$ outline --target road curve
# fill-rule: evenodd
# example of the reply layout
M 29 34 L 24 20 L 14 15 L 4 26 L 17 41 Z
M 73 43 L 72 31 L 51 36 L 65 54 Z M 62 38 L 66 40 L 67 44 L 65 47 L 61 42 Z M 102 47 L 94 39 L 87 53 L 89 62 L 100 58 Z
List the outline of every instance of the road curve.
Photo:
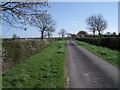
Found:
M 68 45 L 68 54 L 67 52 L 68 56 L 68 70 L 69 80 L 70 86 L 68 87 L 73 88 L 118 88 L 118 69 L 104 60 L 93 54 L 87 50 L 83 48 L 82 47 L 75 44 L 74 42 L 69 40 L 67 43 Z

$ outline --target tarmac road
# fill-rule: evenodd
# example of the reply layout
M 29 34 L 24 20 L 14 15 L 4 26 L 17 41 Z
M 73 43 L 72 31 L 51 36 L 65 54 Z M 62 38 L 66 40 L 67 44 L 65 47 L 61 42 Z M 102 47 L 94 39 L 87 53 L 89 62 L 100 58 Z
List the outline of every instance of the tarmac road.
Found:
M 67 43 L 68 45 L 68 54 L 67 52 L 68 56 L 68 62 L 67 60 L 68 65 L 68 69 L 69 83 L 70 83 L 69 87 L 72 88 L 118 88 L 118 69 L 114 66 L 102 59 L 85 49 L 80 46 L 76 45 L 74 42 L 69 40 Z

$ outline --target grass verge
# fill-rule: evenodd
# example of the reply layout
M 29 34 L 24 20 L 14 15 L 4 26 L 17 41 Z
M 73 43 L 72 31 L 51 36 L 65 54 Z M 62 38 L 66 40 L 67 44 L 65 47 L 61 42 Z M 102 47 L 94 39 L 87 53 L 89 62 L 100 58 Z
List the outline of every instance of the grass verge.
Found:
M 3 84 L 2 82 L 3 88 L 64 88 L 65 79 L 64 78 L 64 64 L 66 48 L 66 41 L 57 41 L 59 42 L 55 42 L 47 48 L 42 51 L 39 53 L 31 57 L 17 65 L 10 70 L 6 72 L 2 75 L 3 77 L 2 76 Z
M 110 63 L 120 68 L 120 63 L 118 61 L 118 57 L 120 54 L 117 50 L 112 50 L 108 48 L 99 46 L 92 45 L 87 43 L 75 40 L 74 41 L 75 43 L 83 47 L 84 48 L 85 48 L 96 55 L 104 59 Z

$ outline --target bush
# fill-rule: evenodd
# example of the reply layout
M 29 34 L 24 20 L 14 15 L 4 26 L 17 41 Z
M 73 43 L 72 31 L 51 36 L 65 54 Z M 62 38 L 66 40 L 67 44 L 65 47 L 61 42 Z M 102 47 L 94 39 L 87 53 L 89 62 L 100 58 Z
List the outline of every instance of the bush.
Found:
M 12 40 L 17 40 L 17 38 L 18 38 L 16 34 L 13 34 Z
M 75 40 L 82 41 L 92 44 L 99 46 L 107 47 L 111 49 L 120 50 L 120 46 L 119 48 L 120 42 L 120 38 L 116 37 L 101 37 L 93 38 L 89 38 L 85 37 L 87 38 L 78 38 Z

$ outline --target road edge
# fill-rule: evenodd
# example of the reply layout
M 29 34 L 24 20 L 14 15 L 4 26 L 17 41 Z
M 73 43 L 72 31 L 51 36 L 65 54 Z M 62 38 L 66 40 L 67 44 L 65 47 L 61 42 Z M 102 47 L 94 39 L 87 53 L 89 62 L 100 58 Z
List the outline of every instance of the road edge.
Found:
M 64 68 L 65 72 L 64 70 L 65 83 L 64 88 L 69 88 L 70 83 L 69 80 L 69 75 L 68 70 L 69 72 L 68 63 L 68 41 L 66 41 L 66 48 L 65 57 Z

